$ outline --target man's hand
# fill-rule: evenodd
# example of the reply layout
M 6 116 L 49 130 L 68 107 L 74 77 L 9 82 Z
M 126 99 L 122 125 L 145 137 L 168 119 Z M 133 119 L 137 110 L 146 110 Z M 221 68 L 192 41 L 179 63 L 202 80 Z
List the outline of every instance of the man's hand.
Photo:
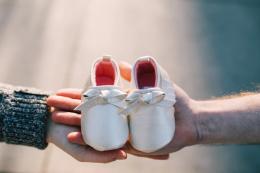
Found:
M 134 149 L 129 143 L 125 147 L 125 151 L 132 154 L 139 155 L 163 155 L 172 153 L 177 151 L 183 148 L 184 147 L 197 144 L 197 136 L 198 136 L 197 132 L 198 132 L 196 124 L 196 117 L 195 110 L 196 102 L 189 97 L 181 88 L 176 85 L 174 85 L 175 90 L 176 94 L 176 104 L 174 105 L 175 109 L 175 132 L 173 140 L 165 147 L 158 151 L 152 153 L 146 154 L 148 153 L 143 153 Z
M 148 153 L 143 153 L 136 150 L 128 143 L 122 149 L 128 153 L 141 157 L 144 157 L 163 160 L 168 159 L 170 153 L 177 151 L 186 146 L 196 144 L 197 140 L 196 120 L 195 111 L 194 113 L 196 102 L 191 99 L 182 89 L 175 85 L 176 94 L 175 115 L 176 128 L 175 133 L 174 139 L 167 146 L 160 150 L 156 152 L 147 154 Z M 78 144 L 83 146 L 86 145 L 83 140 L 80 130 L 80 123 L 81 115 L 73 111 L 75 107 L 79 105 L 81 96 L 81 90 L 73 89 L 64 89 L 57 92 L 56 95 L 52 96 L 48 99 L 48 104 L 58 109 L 66 110 L 64 111 L 55 111 L 52 115 L 52 119 L 54 122 L 64 124 L 79 127 L 74 131 L 67 134 L 68 140 L 72 143 Z M 126 63 L 121 63 L 120 68 L 121 76 L 127 80 L 131 80 L 131 66 Z

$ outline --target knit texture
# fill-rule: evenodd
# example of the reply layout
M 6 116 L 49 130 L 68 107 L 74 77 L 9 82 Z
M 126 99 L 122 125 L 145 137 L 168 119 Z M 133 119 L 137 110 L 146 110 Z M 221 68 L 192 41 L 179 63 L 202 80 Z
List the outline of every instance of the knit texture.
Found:
M 46 137 L 47 133 L 47 125 L 49 113 L 49 108 L 46 103 L 46 100 L 49 94 L 38 90 L 30 88 L 14 87 L 13 86 L 0 84 L 0 140 L 10 144 L 15 144 L 31 146 L 35 147 L 39 149 L 43 149 L 47 147 Z

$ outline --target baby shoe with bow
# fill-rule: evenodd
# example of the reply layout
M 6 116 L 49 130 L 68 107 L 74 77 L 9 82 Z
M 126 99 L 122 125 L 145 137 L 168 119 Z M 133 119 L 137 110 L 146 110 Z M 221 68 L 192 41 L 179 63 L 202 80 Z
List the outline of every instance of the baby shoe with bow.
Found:
M 148 153 L 156 151 L 162 148 L 168 144 L 172 139 L 174 135 L 175 129 L 174 109 L 173 105 L 175 104 L 175 94 L 172 82 L 170 80 L 168 75 L 159 65 L 154 58 L 149 56 L 138 58 L 134 64 L 132 71 L 132 83 L 136 89 L 127 96 L 126 101 L 128 103 L 128 107 L 125 111 L 129 114 L 130 138 L 131 145 L 136 149 L 140 151 Z
M 97 59 L 92 66 L 91 73 L 91 85 L 85 93 L 84 91 L 82 98 L 82 103 L 75 109 L 81 111 L 82 115 L 81 122 L 81 129 L 84 141 L 87 144 L 99 151 L 103 151 L 112 150 L 120 148 L 125 144 L 128 139 L 129 132 L 128 127 L 127 116 L 123 112 L 126 106 L 125 101 L 127 94 L 119 88 L 120 73 L 118 65 L 116 61 L 109 56 L 104 56 L 104 57 Z

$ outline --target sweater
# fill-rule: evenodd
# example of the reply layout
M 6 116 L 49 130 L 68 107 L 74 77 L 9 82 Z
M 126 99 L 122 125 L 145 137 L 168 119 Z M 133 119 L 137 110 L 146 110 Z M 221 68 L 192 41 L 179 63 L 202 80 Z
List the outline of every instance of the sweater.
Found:
M 46 100 L 49 94 L 36 89 L 31 88 L 15 87 L 10 85 L 0 84 L 0 141 L 5 142 L 9 144 L 14 144 L 30 146 L 35 147 L 39 149 L 43 149 L 47 147 L 46 137 L 47 135 L 48 118 L 50 113 L 50 109 L 46 103 Z

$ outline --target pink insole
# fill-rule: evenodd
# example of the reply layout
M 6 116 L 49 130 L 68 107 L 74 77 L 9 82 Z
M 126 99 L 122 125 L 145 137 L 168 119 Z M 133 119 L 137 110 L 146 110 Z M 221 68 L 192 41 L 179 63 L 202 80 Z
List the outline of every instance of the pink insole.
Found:
M 112 62 L 108 61 L 103 61 L 99 62 L 96 66 L 96 84 L 97 86 L 104 85 L 114 85 L 115 81 L 115 70 L 113 66 Z
M 155 87 L 156 79 L 156 74 L 154 66 L 151 62 L 147 61 L 148 62 L 140 62 L 137 66 L 137 78 L 138 88 L 140 89 L 152 87 Z

